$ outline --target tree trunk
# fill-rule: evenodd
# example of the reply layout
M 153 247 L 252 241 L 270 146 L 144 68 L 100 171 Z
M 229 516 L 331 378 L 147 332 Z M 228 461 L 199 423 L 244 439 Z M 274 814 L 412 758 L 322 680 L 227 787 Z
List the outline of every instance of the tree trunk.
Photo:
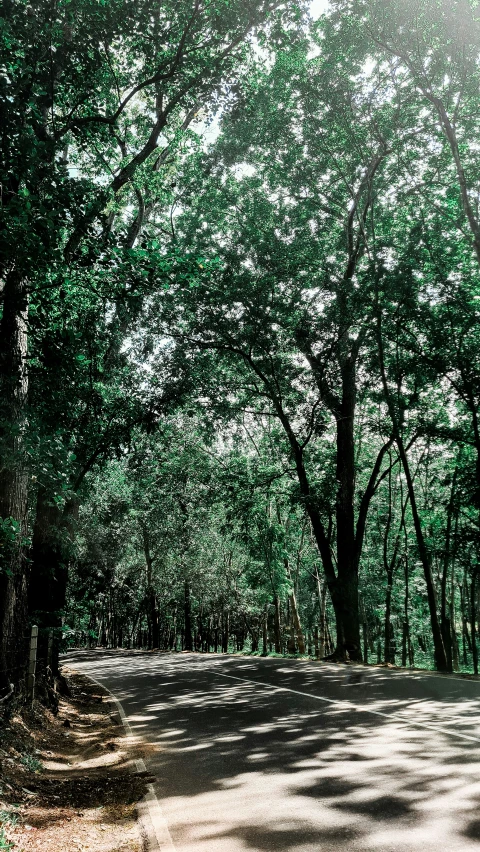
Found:
M 44 488 L 38 489 L 35 518 L 30 556 L 31 568 L 28 587 L 29 611 L 31 620 L 38 624 L 42 630 L 54 629 L 52 668 L 54 675 L 58 673 L 59 636 L 58 631 L 62 624 L 63 611 L 65 607 L 68 576 L 68 561 L 70 556 L 78 505 L 75 498 L 69 501 L 62 511 L 51 499 Z M 39 647 L 44 643 L 39 633 Z
M 185 579 L 184 588 L 184 650 L 189 651 L 193 651 L 192 621 L 191 620 L 191 599 L 189 582 Z
M 404 596 L 404 613 L 402 635 L 402 666 L 407 667 L 407 655 L 410 641 L 409 630 L 409 580 L 408 561 L 405 557 L 404 566 L 405 589 Z
M 145 558 L 147 570 L 145 600 L 145 606 L 148 628 L 149 639 L 148 644 L 149 648 L 159 648 L 159 614 L 156 594 L 153 584 L 153 563 L 151 553 L 149 532 L 145 524 L 141 524 Z
M 325 617 L 325 645 L 327 653 L 328 654 L 333 651 L 334 645 L 329 626 L 327 617 Z
M 459 584 L 462 628 L 462 640 L 463 662 L 464 666 L 468 666 L 468 659 L 467 652 L 471 650 L 471 645 L 470 636 L 467 625 L 467 602 L 468 596 L 466 575 L 464 572 L 463 584 Z
M 478 675 L 478 653 L 476 637 L 476 579 L 477 577 L 476 572 L 473 568 L 470 590 L 470 612 L 471 634 L 472 655 L 474 674 Z
M 228 653 L 229 643 L 229 615 L 228 611 L 225 611 L 222 616 L 222 653 Z M 258 645 L 258 639 L 257 642 Z
M 337 417 L 337 439 L 336 476 L 338 485 L 336 507 L 337 535 L 337 581 L 340 609 L 341 632 L 339 638 L 343 652 L 351 659 L 361 662 L 362 658 L 360 635 L 360 625 L 358 595 L 358 570 L 355 536 L 354 497 L 355 469 L 354 446 L 354 423 L 356 399 L 356 371 L 354 358 L 347 356 L 342 357 L 342 397 L 340 410 Z
M 280 603 L 278 595 L 275 592 L 274 597 L 274 642 L 275 652 L 279 654 L 282 652 L 281 625 L 280 612 Z
M 354 562 L 350 560 L 350 551 L 351 537 L 347 536 L 347 546 L 339 544 L 343 567 L 338 569 L 338 577 L 335 571 L 330 544 L 325 530 L 317 503 L 312 493 L 304 462 L 304 452 L 296 437 L 279 400 L 272 394 L 272 400 L 278 416 L 287 435 L 295 462 L 300 491 L 302 495 L 306 512 L 310 520 L 314 539 L 319 551 L 335 614 L 336 624 L 336 645 L 333 657 L 343 661 L 347 653 L 354 659 L 361 659 L 358 610 L 358 585 L 357 562 L 354 548 L 353 552 Z M 349 516 L 348 495 L 340 482 L 337 505 L 340 516 Z M 349 451 L 349 430 L 353 430 L 353 423 L 344 429 L 339 427 L 344 443 L 345 452 Z M 338 535 L 337 540 L 342 537 Z
M 387 578 L 387 584 L 385 602 L 384 637 L 384 659 L 385 663 L 395 663 L 395 653 L 392 644 L 393 629 L 391 622 L 391 605 L 393 586 L 393 578 L 398 556 L 401 534 L 404 524 L 406 505 L 407 501 L 403 502 L 403 495 L 401 499 L 402 510 L 400 526 L 396 538 L 391 559 L 389 559 L 388 548 L 389 537 L 392 520 L 392 508 L 393 504 L 392 495 L 392 475 L 390 466 L 388 477 L 388 512 L 383 541 L 383 563 Z
M 316 578 L 316 582 L 319 605 L 319 631 L 320 629 L 318 654 L 319 658 L 324 658 L 326 651 L 326 584 L 321 585 L 320 578 L 317 566 L 315 570 Z
M 392 659 L 391 646 L 392 625 L 391 624 L 391 598 L 392 592 L 393 572 L 389 571 L 387 575 L 387 586 L 385 598 L 384 638 L 384 659 L 385 663 L 394 663 L 396 659 Z
M 406 479 L 420 559 L 422 563 L 427 590 L 427 596 L 429 608 L 436 667 L 440 671 L 451 671 L 448 664 L 437 612 L 436 595 L 429 553 L 426 544 L 416 503 L 416 499 L 408 461 L 401 438 L 399 436 L 397 443 Z
M 425 540 L 418 510 L 410 467 L 400 429 L 400 425 L 388 386 L 384 355 L 381 322 L 381 314 L 377 307 L 377 338 L 380 369 L 384 395 L 388 410 L 397 447 L 405 476 L 420 560 L 422 564 L 427 591 L 427 595 L 434 648 L 435 663 L 438 671 L 449 671 L 437 610 L 436 595 L 430 557 Z
M 28 571 L 22 543 L 27 533 L 28 493 L 28 482 L 25 470 L 23 450 L 23 436 L 27 402 L 28 382 L 26 361 L 27 341 L 28 298 L 26 284 L 21 275 L 14 270 L 6 275 L 3 291 L 3 311 L 0 326 L 0 538 L 2 556 L 0 566 L 0 693 L 8 691 L 10 682 L 17 686 L 22 682 L 28 658 L 27 646 L 22 640 L 27 632 L 28 620 L 27 580 Z
M 293 590 L 289 596 L 289 598 L 293 628 L 296 635 L 296 642 L 299 654 L 304 655 L 306 649 L 305 644 L 305 640 L 300 621 L 295 593 Z
M 290 603 L 290 595 L 287 599 L 287 619 L 286 619 L 288 626 L 287 649 L 287 654 L 294 655 L 296 650 L 295 633 L 293 619 L 293 615 Z
M 368 650 L 369 652 L 368 643 L 368 627 L 367 623 L 365 603 L 364 602 L 363 597 L 360 597 L 360 611 L 362 628 L 363 650 L 363 661 L 364 665 L 368 665 Z
M 263 626 L 262 637 L 262 655 L 267 657 L 268 651 L 268 607 L 269 606 L 265 605 L 265 609 L 263 617 L 263 623 L 262 628 Z
M 452 643 L 452 631 L 453 627 L 451 623 L 450 612 L 450 608 L 447 601 L 447 593 L 448 571 L 450 562 L 451 548 L 452 523 L 457 475 L 457 466 L 453 475 L 449 502 L 447 508 L 447 519 L 445 539 L 445 546 L 442 569 L 441 582 L 441 596 L 440 619 L 442 634 L 449 670 L 453 670 Z M 452 573 L 454 569 L 453 560 L 452 561 Z

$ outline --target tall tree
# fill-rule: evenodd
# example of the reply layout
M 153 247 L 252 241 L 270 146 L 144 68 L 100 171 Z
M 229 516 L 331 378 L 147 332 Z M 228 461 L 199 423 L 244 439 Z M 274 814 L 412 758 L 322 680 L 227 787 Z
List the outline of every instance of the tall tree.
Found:
M 25 632 L 27 567 L 21 546 L 27 534 L 28 483 L 25 458 L 27 387 L 28 302 L 39 287 L 52 287 L 61 295 L 61 285 L 101 258 L 105 269 L 115 264 L 115 246 L 129 251 L 141 229 L 146 204 L 136 183 L 137 175 L 157 174 L 167 158 L 168 148 L 192 119 L 200 106 L 219 96 L 236 78 L 245 53 L 245 41 L 252 28 L 263 24 L 276 7 L 274 2 L 163 3 L 153 14 L 150 2 L 133 3 L 123 0 L 103 5 L 83 0 L 63 5 L 6 3 L 1 34 L 3 53 L 7 58 L 6 72 L 1 77 L 2 206 L 0 223 L 2 294 L 2 316 L 0 330 L 1 430 L 1 464 L 0 515 L 8 548 L 0 578 L 0 665 L 2 684 L 6 683 L 11 662 L 8 657 L 12 637 Z M 127 221 L 130 198 L 138 203 L 134 222 Z M 105 251 L 110 252 L 110 262 L 105 263 Z M 294 5 L 286 13 L 298 14 Z

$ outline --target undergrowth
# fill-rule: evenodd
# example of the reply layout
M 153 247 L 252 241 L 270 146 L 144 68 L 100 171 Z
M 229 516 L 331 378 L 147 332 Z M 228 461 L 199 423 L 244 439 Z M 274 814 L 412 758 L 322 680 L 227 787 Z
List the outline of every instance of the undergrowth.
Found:
M 18 816 L 15 812 L 8 810 L 0 810 L 0 852 L 11 852 L 15 846 L 6 838 L 4 827 L 8 825 L 15 826 L 18 822 Z

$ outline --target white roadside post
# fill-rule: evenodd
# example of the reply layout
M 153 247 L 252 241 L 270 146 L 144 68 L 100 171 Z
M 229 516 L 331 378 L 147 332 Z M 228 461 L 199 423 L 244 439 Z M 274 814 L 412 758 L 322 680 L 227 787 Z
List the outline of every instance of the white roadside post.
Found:
M 35 678 L 37 654 L 38 634 L 38 625 L 32 625 L 31 631 L 29 660 L 28 677 L 27 690 L 29 699 L 33 705 L 35 686 Z

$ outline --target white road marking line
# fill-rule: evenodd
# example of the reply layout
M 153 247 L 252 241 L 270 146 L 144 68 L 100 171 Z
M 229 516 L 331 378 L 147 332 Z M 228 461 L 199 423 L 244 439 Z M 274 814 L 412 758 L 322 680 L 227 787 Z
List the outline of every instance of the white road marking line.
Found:
M 211 673 L 234 680 L 251 683 L 269 688 L 276 691 L 289 692 L 320 701 L 331 704 L 339 705 L 356 712 L 362 712 L 401 722 L 403 725 L 419 727 L 477 743 L 479 742 L 479 737 L 474 737 L 444 728 L 429 724 L 406 719 L 393 713 L 388 714 L 365 707 L 355 705 L 350 702 L 342 701 L 334 699 L 330 699 L 310 693 L 292 689 L 288 687 L 282 687 L 252 679 L 229 675 L 223 673 L 212 669 L 206 669 Z
M 153 784 L 147 784 L 147 792 L 143 800 L 137 804 L 137 808 L 144 833 L 147 839 L 148 852 L 177 852 L 169 831 L 167 822 L 155 792 Z M 88 678 L 98 686 L 106 691 L 115 704 L 128 737 L 133 737 L 134 734 L 120 701 L 115 696 L 104 684 L 87 674 Z M 146 772 L 146 767 L 143 759 L 139 759 L 135 761 L 136 772 Z

